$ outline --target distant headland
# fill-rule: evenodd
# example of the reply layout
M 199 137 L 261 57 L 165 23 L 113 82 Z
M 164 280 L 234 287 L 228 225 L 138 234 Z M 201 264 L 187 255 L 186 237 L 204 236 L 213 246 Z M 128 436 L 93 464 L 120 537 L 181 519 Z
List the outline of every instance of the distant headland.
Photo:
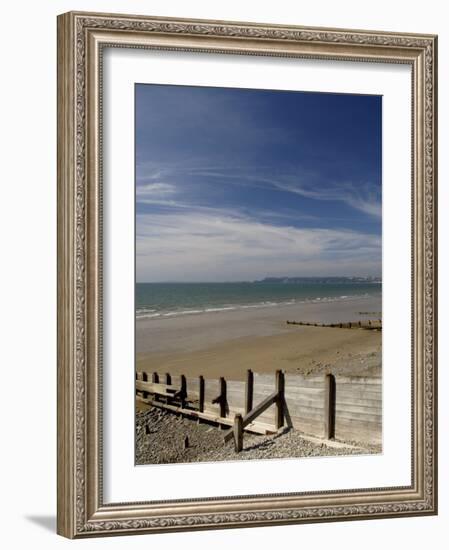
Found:
M 328 277 L 267 277 L 260 280 L 252 281 L 255 283 L 269 283 L 271 284 L 276 283 L 285 284 L 298 283 L 296 284 L 306 283 L 310 284 L 314 283 L 318 284 L 355 283 L 382 283 L 382 278 L 373 276 L 363 277 L 355 277 L 357 276 L 347 277 L 330 276 Z

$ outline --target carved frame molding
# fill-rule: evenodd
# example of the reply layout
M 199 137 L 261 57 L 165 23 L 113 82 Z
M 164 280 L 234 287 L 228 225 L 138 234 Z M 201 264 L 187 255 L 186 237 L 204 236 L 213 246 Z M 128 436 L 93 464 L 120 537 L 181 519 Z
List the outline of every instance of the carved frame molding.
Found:
M 436 72 L 437 36 L 257 24 L 70 12 L 58 17 L 58 533 L 71 538 L 90 536 L 265 525 L 433 514 L 437 512 L 436 324 L 437 320 L 436 257 Z M 102 184 L 101 129 L 102 52 L 104 47 L 150 48 L 230 54 L 302 57 L 363 62 L 406 63 L 412 66 L 413 181 L 412 228 L 413 325 L 412 346 L 412 486 L 312 493 L 227 497 L 157 502 L 104 504 L 102 498 L 102 414 L 101 409 L 102 335 Z

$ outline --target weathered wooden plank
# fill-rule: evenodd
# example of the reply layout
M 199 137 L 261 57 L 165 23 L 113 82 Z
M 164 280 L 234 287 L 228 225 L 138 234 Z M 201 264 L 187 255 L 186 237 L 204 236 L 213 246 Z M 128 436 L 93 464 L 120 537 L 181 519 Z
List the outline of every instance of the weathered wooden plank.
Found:
M 254 372 L 254 376 L 256 384 L 257 383 L 265 383 L 263 382 L 270 384 L 270 383 L 274 385 L 274 378 L 273 374 L 269 374 Z
M 268 396 L 260 403 L 255 407 L 247 414 L 243 418 L 244 426 L 251 422 L 264 411 L 273 404 L 275 403 L 278 398 L 278 393 L 276 392 Z
M 286 385 L 286 389 L 285 394 L 293 396 L 298 395 L 308 394 L 312 396 L 313 395 L 317 396 L 324 395 L 324 385 L 320 388 L 310 388 L 302 387 L 294 388 L 287 386 Z
M 369 399 L 365 398 L 362 400 L 351 397 L 341 396 L 337 396 L 336 402 L 343 407 L 346 405 L 351 405 L 356 404 L 361 402 L 366 404 L 366 408 L 374 407 L 372 408 L 382 407 L 382 399 L 379 398 L 375 399 Z
M 243 421 L 243 428 L 253 421 L 265 410 L 277 401 L 278 397 L 278 393 L 276 392 L 266 398 L 254 408 L 247 414 L 243 418 L 242 423 Z M 233 432 L 231 431 L 224 435 L 224 440 L 227 441 L 233 436 Z
M 366 437 L 369 438 L 373 436 L 373 435 L 382 431 L 382 427 L 381 423 L 373 422 L 354 422 L 343 419 L 336 422 L 336 434 L 345 432 L 350 431 L 361 431 L 366 432 Z
M 320 414 L 316 415 L 311 415 L 307 417 L 303 415 L 299 416 L 295 415 L 296 414 L 291 414 L 290 417 L 292 420 L 294 427 L 298 424 L 305 422 L 315 423 L 319 424 L 320 428 L 320 433 L 322 433 L 323 423 L 323 411 L 321 411 Z
M 305 415 L 312 414 L 319 414 L 323 415 L 324 407 L 324 398 L 322 402 L 313 406 L 306 402 L 293 402 L 289 400 L 286 400 L 287 406 L 291 414 Z
M 343 413 L 345 412 L 341 412 L 336 414 L 337 418 L 336 421 L 337 423 L 345 421 L 353 423 L 357 423 L 362 424 L 366 423 L 375 424 L 381 425 L 382 421 L 382 415 L 360 415 L 354 416 Z
M 294 386 L 322 386 L 324 382 L 324 375 L 305 377 L 307 376 L 294 375 L 290 375 L 286 372 L 286 380 Z
M 275 414 L 274 408 L 270 409 L 268 413 L 264 413 L 258 416 L 257 419 L 258 422 L 263 422 L 268 424 L 274 427 L 275 418 Z
M 374 407 L 367 407 L 362 404 L 358 404 L 350 405 L 346 404 L 343 406 L 337 403 L 336 408 L 337 414 L 344 413 L 348 414 L 352 414 L 356 417 L 361 414 L 371 415 L 370 414 L 382 416 L 382 406 Z
M 318 428 L 320 429 L 319 433 L 321 434 L 322 433 L 323 423 L 323 415 L 322 411 L 320 415 L 307 417 L 302 416 L 290 415 L 290 417 L 293 423 L 293 425 L 296 429 L 296 427 L 300 428 L 300 426 L 304 423 L 308 423 L 315 424 L 320 427 Z
M 339 386 L 337 380 L 337 386 L 338 394 L 347 396 L 350 395 L 364 395 L 362 396 L 370 395 L 376 398 L 381 399 L 383 393 L 381 388 L 377 389 L 372 386 L 367 386 L 365 387 L 356 385 L 352 386 L 347 385 L 343 386 Z
M 320 414 L 306 416 L 304 415 L 297 416 L 296 414 L 291 415 L 292 421 L 295 428 L 299 426 L 304 422 L 308 422 L 315 423 L 319 426 L 319 434 L 323 434 L 323 411 L 321 411 Z
M 371 392 L 356 391 L 352 392 L 339 392 L 337 386 L 337 399 L 348 400 L 352 399 L 361 400 L 366 400 L 368 399 L 381 402 L 382 400 L 382 394 L 375 394 Z
M 298 412 L 298 414 L 303 414 L 307 415 L 310 410 L 310 413 L 323 414 L 324 408 L 324 402 L 320 403 L 319 405 L 313 406 L 307 403 L 303 402 L 292 402 L 286 399 L 287 406 L 292 414 L 293 413 Z
M 242 414 L 243 417 L 244 415 L 244 408 L 240 407 L 236 407 L 232 406 L 231 408 L 230 406 L 227 412 L 227 416 L 233 417 L 236 414 Z
M 220 417 L 216 415 L 205 412 L 202 413 L 193 409 L 186 409 L 182 407 L 148 399 L 139 398 L 139 400 L 153 406 L 195 418 L 199 418 L 218 424 L 229 426 L 233 426 L 234 419 L 229 417 Z M 261 423 L 252 422 L 245 427 L 249 431 L 263 435 L 265 435 L 272 432 L 272 428 Z
M 218 387 L 218 383 L 219 385 L 218 379 L 206 379 L 205 382 L 205 404 L 208 403 L 210 407 L 212 404 L 212 400 L 217 396 L 219 388 Z M 218 411 L 218 407 L 214 407 L 217 411 Z
M 383 382 L 382 378 L 366 378 L 356 377 L 352 378 L 344 377 L 337 377 L 337 382 L 342 386 L 348 386 L 352 387 L 357 386 L 370 387 L 374 389 L 379 389 L 383 387 Z
M 229 394 L 228 392 L 227 397 L 227 402 L 229 406 L 230 407 L 234 406 L 241 407 L 244 409 L 244 396 L 240 396 L 235 394 Z
M 367 416 L 373 415 L 374 416 L 382 416 L 382 408 L 380 407 L 374 409 L 370 409 L 359 406 L 358 407 L 354 406 L 352 407 L 348 406 L 342 407 L 337 405 L 336 411 L 339 416 L 344 415 L 348 415 L 352 416 L 356 418 L 366 415 Z
M 320 387 L 324 387 L 324 377 L 319 379 L 308 380 L 303 378 L 293 378 L 287 375 L 285 377 L 286 385 L 293 388 L 302 387 L 311 388 Z
M 354 382 L 355 383 L 341 383 L 337 377 L 337 384 L 341 391 L 361 391 L 359 390 L 369 391 L 375 393 L 383 393 L 383 384 L 374 384 Z
M 338 394 L 338 387 L 337 390 L 337 403 L 340 403 L 342 405 L 354 403 L 366 404 L 366 406 L 382 406 L 382 399 L 380 396 L 374 397 L 361 394 L 348 394 L 342 395 Z
M 147 392 L 152 393 L 156 393 L 165 394 L 173 396 L 180 388 L 173 386 L 168 386 L 164 384 L 158 384 L 150 382 L 146 382 L 142 380 L 136 380 L 136 389 Z
M 227 381 L 228 390 L 234 388 L 237 390 L 244 391 L 245 383 L 245 381 L 243 380 L 228 380 L 227 378 L 226 383 Z
M 173 375 L 171 376 L 172 380 L 172 385 L 174 385 L 178 387 L 180 387 L 181 383 L 181 376 L 179 375 Z
M 311 424 L 307 423 L 302 423 L 297 429 L 306 435 L 310 435 L 316 437 L 320 437 L 320 438 L 324 437 L 324 435 L 322 431 L 323 429 L 323 425 L 321 420 L 320 422 Z
M 345 396 L 344 398 L 337 396 L 337 405 L 344 407 L 347 405 L 356 404 L 366 404 L 366 407 L 382 407 L 382 399 L 369 399 L 364 397 L 354 396 Z
M 323 391 L 323 395 L 318 398 L 311 398 L 306 395 L 298 395 L 294 397 L 285 394 L 285 399 L 289 406 L 296 406 L 304 408 L 316 408 L 323 409 L 324 405 L 325 396 Z

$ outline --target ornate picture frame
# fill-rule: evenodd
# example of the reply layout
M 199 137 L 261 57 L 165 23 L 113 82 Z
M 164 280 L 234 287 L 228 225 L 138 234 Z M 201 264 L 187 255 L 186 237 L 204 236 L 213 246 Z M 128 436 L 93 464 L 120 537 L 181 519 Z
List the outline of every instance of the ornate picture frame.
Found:
M 268 25 L 249 23 L 178 19 L 140 16 L 69 12 L 58 17 L 58 512 L 57 529 L 59 534 L 71 538 L 112 535 L 272 525 L 313 522 L 428 515 L 437 514 L 437 231 L 436 227 L 437 141 L 437 36 L 429 35 Z M 412 178 L 411 231 L 412 253 L 411 369 L 411 485 L 401 486 L 235 496 L 230 495 L 202 498 L 153 501 L 150 493 L 146 502 L 104 502 L 103 393 L 103 278 L 102 245 L 103 239 L 102 58 L 105 48 L 121 48 L 194 52 L 325 60 L 330 61 L 372 62 L 407 65 L 411 68 Z

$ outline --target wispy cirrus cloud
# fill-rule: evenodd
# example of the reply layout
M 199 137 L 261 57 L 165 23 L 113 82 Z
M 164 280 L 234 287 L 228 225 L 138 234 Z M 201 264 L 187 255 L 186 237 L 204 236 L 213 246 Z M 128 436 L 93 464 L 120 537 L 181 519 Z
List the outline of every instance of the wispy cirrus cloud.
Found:
M 179 181 L 186 177 L 203 180 L 224 182 L 243 187 L 248 186 L 276 190 L 282 193 L 292 194 L 316 201 L 321 201 L 343 203 L 356 210 L 379 219 L 382 215 L 381 186 L 366 182 L 328 181 L 312 173 L 305 173 L 299 168 L 294 171 L 271 177 L 263 167 L 256 170 L 247 167 L 231 168 L 207 166 L 193 167 L 171 168 L 167 166 L 162 169 L 153 168 L 146 172 L 148 179 L 156 178 L 163 172 L 167 180 Z M 139 183 L 137 189 L 137 194 L 142 195 L 159 192 L 159 187 L 161 194 L 173 194 L 177 187 L 173 184 Z
M 326 94 L 153 85 L 139 85 L 136 89 L 136 160 L 137 264 L 138 280 L 236 280 L 255 279 L 270 275 L 380 275 L 381 265 L 381 102 L 380 97 L 343 94 Z
M 373 189 L 374 185 L 363 183 L 355 184 L 351 182 L 342 182 L 330 184 L 329 182 L 323 182 L 319 185 L 308 185 L 301 182 L 289 183 L 281 179 L 277 181 L 271 180 L 273 185 L 277 188 L 283 191 L 299 195 L 314 200 L 321 201 L 342 202 L 355 209 L 372 216 L 380 218 L 382 213 L 382 209 L 380 191 L 380 187 Z
M 178 269 L 182 269 L 182 280 L 208 280 L 212 281 L 253 279 L 268 276 L 336 274 L 334 275 L 363 274 L 375 270 L 381 254 L 381 242 L 379 237 L 355 232 L 317 228 L 307 229 L 262 223 L 248 217 L 233 216 L 228 212 L 217 211 L 211 212 L 203 211 L 168 213 L 156 213 L 151 216 L 139 216 L 137 222 L 137 279 L 143 281 L 176 280 L 179 275 Z
M 142 197 L 158 197 L 163 196 L 172 195 L 176 193 L 176 186 L 170 183 L 158 182 L 149 183 L 137 186 L 136 190 L 137 200 Z

